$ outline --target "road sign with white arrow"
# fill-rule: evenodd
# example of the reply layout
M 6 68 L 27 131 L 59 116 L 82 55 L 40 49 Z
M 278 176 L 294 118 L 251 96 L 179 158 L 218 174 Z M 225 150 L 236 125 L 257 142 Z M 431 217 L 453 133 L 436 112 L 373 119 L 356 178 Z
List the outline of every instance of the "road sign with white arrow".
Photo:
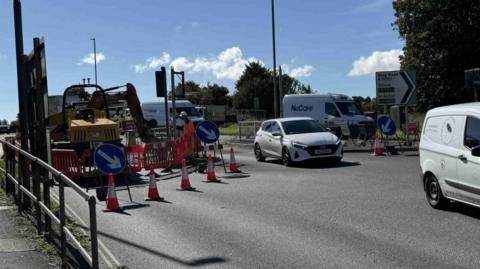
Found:
M 390 117 L 386 116 L 382 116 L 378 118 L 378 127 L 384 135 L 390 136 L 396 133 L 396 126 L 394 122 Z
M 215 143 L 219 138 L 220 136 L 219 130 L 216 124 L 210 121 L 203 121 L 197 125 L 196 132 L 197 137 L 203 142 L 209 144 Z
M 414 105 L 416 102 L 416 72 L 412 70 L 408 70 L 406 71 L 394 71 L 376 72 L 376 101 L 378 105 Z
M 126 163 L 126 157 L 123 149 L 118 146 L 112 144 L 104 143 L 96 147 L 94 154 L 94 159 L 96 167 L 104 174 L 112 174 L 114 175 L 122 172 L 125 167 Z

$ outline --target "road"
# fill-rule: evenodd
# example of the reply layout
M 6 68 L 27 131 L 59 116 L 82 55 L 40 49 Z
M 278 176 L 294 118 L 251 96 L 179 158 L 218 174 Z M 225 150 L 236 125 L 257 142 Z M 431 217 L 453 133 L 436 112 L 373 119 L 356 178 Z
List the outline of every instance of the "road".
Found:
M 426 203 L 419 178 L 420 168 L 416 154 L 406 156 L 374 157 L 366 153 L 347 153 L 340 167 L 313 165 L 289 168 L 274 161 L 259 163 L 255 161 L 250 150 L 237 148 L 237 160 L 251 177 L 222 180 L 226 184 L 204 183 L 205 175 L 192 174 L 190 178 L 192 185 L 200 192 L 184 192 L 175 190 L 180 186 L 180 178 L 158 182 L 159 190 L 168 202 L 145 202 L 146 186 L 132 189 L 133 200 L 139 204 L 130 204 L 126 191 L 117 192 L 121 205 L 126 207 L 124 214 L 103 212 L 104 203 L 98 203 L 98 222 L 101 239 L 121 263 L 131 268 L 183 268 L 194 267 L 217 268 L 480 268 L 480 249 L 478 245 L 480 238 L 480 210 L 458 204 L 445 211 L 435 210 Z M 70 194 L 69 205 L 77 210 L 80 216 L 87 219 L 86 204 Z

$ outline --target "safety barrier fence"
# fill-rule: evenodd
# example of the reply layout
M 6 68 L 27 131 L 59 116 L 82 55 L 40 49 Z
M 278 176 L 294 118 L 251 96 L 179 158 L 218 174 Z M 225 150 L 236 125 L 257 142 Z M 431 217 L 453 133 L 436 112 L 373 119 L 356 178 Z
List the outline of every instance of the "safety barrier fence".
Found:
M 145 144 L 145 146 L 137 145 L 125 146 L 124 150 L 127 160 L 129 172 L 140 172 L 143 168 L 147 169 L 166 168 L 177 165 L 180 165 L 182 160 L 188 157 L 196 154 L 201 151 L 201 145 L 195 135 L 182 135 L 174 141 L 165 141 Z M 92 159 L 92 149 L 85 149 L 80 157 L 74 149 L 52 149 L 52 166 L 70 178 L 74 179 L 94 177 L 99 175 L 99 171 L 95 166 Z
M 239 141 L 246 140 L 253 140 L 256 134 L 262 123 L 262 121 L 240 121 L 238 122 L 239 128 Z
M 30 207 L 32 201 L 35 208 L 33 212 L 36 222 L 37 233 L 40 235 L 44 232 L 46 236 L 50 236 L 54 235 L 59 236 L 60 246 L 60 250 L 62 261 L 62 269 L 67 266 L 66 252 L 67 246 L 67 241 L 72 243 L 73 245 L 91 266 L 95 269 L 99 268 L 98 246 L 97 235 L 96 200 L 94 196 L 88 194 L 69 178 L 65 173 L 61 172 L 42 160 L 23 150 L 14 145 L 14 141 L 8 141 L 0 140 L 3 147 L 5 158 L 5 167 L 0 169 L 4 176 L 4 180 L 0 183 L 5 187 L 7 194 L 12 195 L 18 207 L 19 212 L 26 210 Z M 74 192 L 84 199 L 88 203 L 89 211 L 90 233 L 91 250 L 87 251 L 80 243 L 71 230 L 67 228 L 66 224 L 65 201 L 65 186 L 70 187 Z M 18 164 L 19 159 L 24 159 L 29 162 L 29 183 L 23 182 L 16 177 Z M 53 213 L 50 201 L 50 184 L 54 181 L 58 182 L 59 210 L 58 214 Z M 64 165 L 72 165 L 75 169 L 79 169 L 75 164 L 66 162 Z M 59 225 L 58 232 L 52 224 L 52 221 Z M 30 183 L 33 183 L 33 188 L 30 190 Z M 15 158 L 18 154 L 19 158 Z

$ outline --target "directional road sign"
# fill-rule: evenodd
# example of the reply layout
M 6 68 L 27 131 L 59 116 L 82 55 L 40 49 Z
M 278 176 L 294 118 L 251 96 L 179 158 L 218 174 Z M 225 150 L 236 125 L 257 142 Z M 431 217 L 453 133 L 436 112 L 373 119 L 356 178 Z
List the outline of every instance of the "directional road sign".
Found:
M 199 139 L 203 142 L 210 144 L 214 143 L 219 139 L 220 135 L 219 130 L 216 124 L 210 121 L 204 121 L 200 123 L 199 123 L 196 130 L 196 134 Z
M 412 70 L 406 71 L 396 71 L 376 72 L 376 100 L 378 105 L 414 105 L 416 102 L 416 72 Z
M 118 146 L 112 144 L 104 143 L 96 147 L 94 154 L 94 159 L 96 167 L 104 174 L 117 174 L 123 171 L 125 167 L 126 163 L 126 157 L 123 149 Z
M 378 120 L 378 127 L 384 135 L 390 136 L 396 133 L 396 126 L 394 122 L 390 117 L 386 116 L 380 116 Z

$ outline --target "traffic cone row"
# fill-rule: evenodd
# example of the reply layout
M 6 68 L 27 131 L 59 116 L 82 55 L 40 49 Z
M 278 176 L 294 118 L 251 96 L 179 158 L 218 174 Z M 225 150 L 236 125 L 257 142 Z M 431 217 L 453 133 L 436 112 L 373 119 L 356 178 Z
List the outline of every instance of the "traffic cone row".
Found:
M 217 179 L 215 172 L 214 166 L 213 159 L 211 155 L 211 154 L 208 155 L 207 172 L 207 182 L 219 182 L 221 181 Z
M 379 136 L 376 132 L 375 136 L 373 152 L 372 156 L 382 156 L 384 152 L 384 148 L 380 146 Z
M 181 190 L 185 190 L 192 191 L 196 189 L 191 186 L 186 165 L 186 161 L 184 158 L 182 161 L 182 173 L 181 186 Z
M 109 174 L 108 177 L 108 188 L 106 204 L 106 210 L 112 211 L 119 210 L 120 210 L 120 208 L 116 194 L 114 182 L 114 178 L 112 174 Z
M 160 196 L 157 187 L 156 181 L 155 174 L 153 167 L 150 169 L 149 178 L 150 178 L 149 182 L 149 186 L 147 198 L 144 200 L 149 201 L 160 201 L 165 200 L 161 197 Z
M 230 152 L 230 163 L 229 168 L 230 172 L 234 173 L 238 173 L 241 172 L 237 163 L 236 163 L 234 150 L 233 147 L 231 147 Z
M 108 174 L 108 188 L 106 204 L 106 210 L 110 211 L 114 211 L 121 210 L 116 194 L 113 174 Z M 149 175 L 149 186 L 146 201 L 161 201 L 165 199 L 159 195 L 159 193 L 156 182 L 155 173 L 153 167 L 151 167 Z M 184 158 L 182 161 L 182 167 L 181 190 L 188 190 L 192 191 L 196 189 L 191 186 L 186 165 L 186 161 Z M 215 169 L 213 159 L 211 154 L 208 155 L 207 172 L 207 182 L 220 182 L 215 173 Z M 230 171 L 235 173 L 240 172 L 238 164 L 236 162 L 233 148 L 231 148 L 230 153 L 230 163 L 229 167 Z

